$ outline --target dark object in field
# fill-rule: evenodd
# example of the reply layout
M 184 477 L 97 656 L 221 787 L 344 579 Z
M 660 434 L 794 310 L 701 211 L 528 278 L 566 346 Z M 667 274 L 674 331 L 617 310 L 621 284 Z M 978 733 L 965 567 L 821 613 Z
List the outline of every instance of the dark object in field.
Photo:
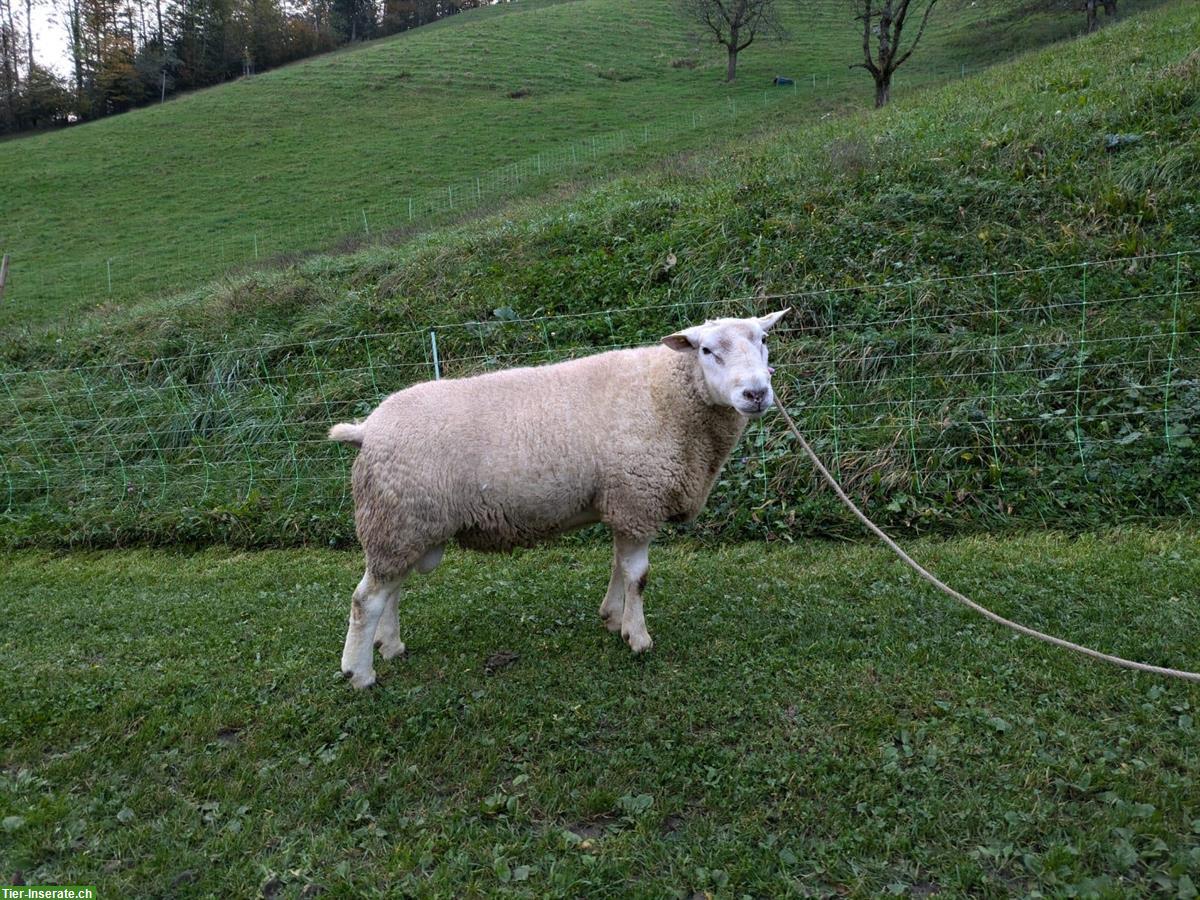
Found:
M 492 654 L 485 663 L 484 667 L 485 673 L 492 674 L 515 663 L 519 658 L 519 654 L 503 650 Z
M 794 85 L 795 82 L 792 78 L 783 76 L 776 76 L 773 80 L 773 84 L 777 86 L 787 86 Z
M 514 90 L 507 93 L 507 96 L 512 99 L 517 99 L 529 96 L 532 92 L 527 88 L 523 87 Z
M 1139 143 L 1142 139 L 1142 135 L 1132 133 L 1118 134 L 1110 133 L 1105 136 L 1105 149 L 1109 152 L 1114 152 L 1124 147 Z

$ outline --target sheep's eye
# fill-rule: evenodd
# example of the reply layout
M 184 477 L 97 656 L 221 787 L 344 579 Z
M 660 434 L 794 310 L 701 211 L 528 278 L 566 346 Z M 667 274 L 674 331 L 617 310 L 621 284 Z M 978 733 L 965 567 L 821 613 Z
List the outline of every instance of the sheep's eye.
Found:
M 707 347 L 703 347 L 701 352 L 705 355 L 711 355 L 712 351 Z

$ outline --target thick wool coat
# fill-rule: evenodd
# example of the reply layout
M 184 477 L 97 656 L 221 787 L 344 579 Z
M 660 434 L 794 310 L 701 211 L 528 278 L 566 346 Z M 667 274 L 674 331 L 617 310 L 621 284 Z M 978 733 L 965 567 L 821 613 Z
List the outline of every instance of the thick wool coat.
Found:
M 718 474 L 748 422 L 738 411 L 711 401 L 695 354 L 653 346 L 610 352 L 546 366 L 512 369 L 470 377 L 421 383 L 388 396 L 361 425 L 335 425 L 330 437 L 362 447 L 352 469 L 357 531 L 373 577 L 384 579 L 402 574 L 430 549 L 452 539 L 473 550 L 502 551 L 532 545 L 593 522 L 605 522 L 617 535 L 648 540 L 663 523 L 691 520 L 702 510 Z

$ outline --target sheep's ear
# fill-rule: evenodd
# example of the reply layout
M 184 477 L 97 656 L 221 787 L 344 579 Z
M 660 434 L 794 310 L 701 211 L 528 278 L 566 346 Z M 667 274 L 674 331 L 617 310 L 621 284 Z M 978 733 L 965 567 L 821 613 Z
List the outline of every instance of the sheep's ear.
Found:
M 661 343 L 677 351 L 684 352 L 695 350 L 700 344 L 700 327 L 692 327 L 666 336 L 661 339 Z
M 782 310 L 760 317 L 756 320 L 758 325 L 764 332 L 768 331 L 785 315 L 792 309 L 789 307 Z

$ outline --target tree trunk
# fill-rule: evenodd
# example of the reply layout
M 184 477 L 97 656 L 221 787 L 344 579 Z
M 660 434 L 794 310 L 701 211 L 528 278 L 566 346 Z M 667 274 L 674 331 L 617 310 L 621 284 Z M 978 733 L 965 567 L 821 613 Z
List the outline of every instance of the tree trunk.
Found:
M 33 77 L 34 61 L 34 43 L 32 29 L 32 0 L 26 0 L 27 34 L 28 67 L 30 81 Z
M 1112 17 L 1117 15 L 1117 0 L 1103 0 L 1103 4 L 1106 15 Z
M 1086 31 L 1089 33 L 1095 32 L 1099 28 L 1098 15 L 1098 0 L 1085 0 L 1085 7 L 1087 19 L 1087 24 Z
M 20 57 L 19 48 L 17 44 L 17 32 L 15 26 L 13 17 L 11 0 L 7 7 L 8 29 L 10 44 L 10 49 L 12 60 L 12 67 L 11 76 L 14 87 L 19 89 L 20 85 L 19 66 L 20 68 Z
M 732 27 L 730 31 L 730 38 L 727 47 L 728 54 L 727 59 L 726 84 L 735 81 L 738 50 L 739 30 L 737 27 Z
M 70 24 L 72 57 L 75 86 L 75 103 L 81 103 L 83 95 L 83 60 L 82 35 L 78 0 L 72 0 L 68 8 L 68 15 Z
M 890 96 L 891 79 L 890 74 L 882 74 L 876 77 L 876 87 L 875 108 L 881 108 L 889 102 Z

